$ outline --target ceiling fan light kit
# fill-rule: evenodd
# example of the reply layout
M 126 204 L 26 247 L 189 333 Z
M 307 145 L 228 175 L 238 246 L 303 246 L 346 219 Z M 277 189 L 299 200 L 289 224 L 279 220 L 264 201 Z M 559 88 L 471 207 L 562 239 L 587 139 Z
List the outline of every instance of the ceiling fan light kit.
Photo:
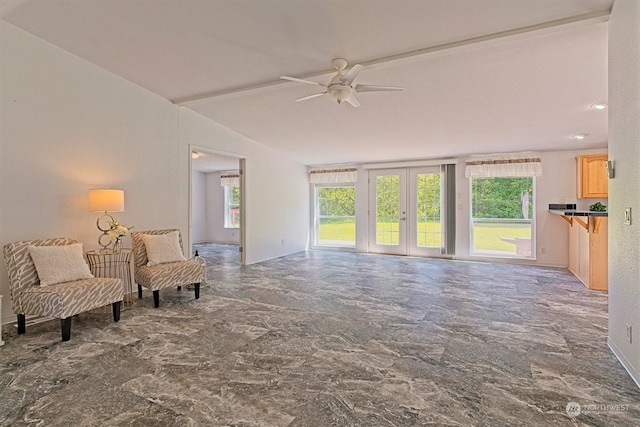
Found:
M 288 76 L 281 76 L 282 79 L 309 84 L 318 85 L 326 88 L 326 91 L 297 99 L 296 102 L 303 101 L 321 96 L 327 94 L 339 104 L 345 101 L 354 107 L 358 107 L 361 105 L 354 94 L 361 92 L 394 91 L 400 91 L 404 88 L 395 86 L 357 85 L 353 86 L 354 81 L 364 67 L 358 64 L 354 65 L 346 74 L 342 72 L 348 67 L 348 62 L 343 58 L 335 58 L 332 63 L 333 67 L 337 70 L 337 74 L 326 85 L 312 81 Z

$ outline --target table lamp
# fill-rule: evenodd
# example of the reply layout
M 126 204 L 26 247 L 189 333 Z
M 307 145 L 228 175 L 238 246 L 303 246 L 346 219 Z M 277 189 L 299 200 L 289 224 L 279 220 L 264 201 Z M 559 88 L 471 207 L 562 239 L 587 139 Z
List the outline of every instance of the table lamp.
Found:
M 109 222 L 115 220 L 108 212 L 124 212 L 124 191 L 115 189 L 89 189 L 89 211 L 96 212 L 105 212 L 96 221 L 97 228 L 103 233 L 99 236 L 98 243 L 105 251 L 111 243 L 111 239 L 108 233 L 111 229 Z

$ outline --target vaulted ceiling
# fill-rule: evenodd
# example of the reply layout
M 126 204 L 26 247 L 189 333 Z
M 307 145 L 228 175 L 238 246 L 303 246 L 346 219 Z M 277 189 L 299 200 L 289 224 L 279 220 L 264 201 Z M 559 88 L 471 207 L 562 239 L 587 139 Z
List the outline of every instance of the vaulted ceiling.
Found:
M 185 108 L 189 108 L 263 144 L 309 165 L 451 157 L 485 153 L 581 149 L 607 146 L 607 112 L 590 109 L 592 103 L 607 100 L 607 22 L 613 0 L 94 0 L 6 0 L 0 7 L 0 18 Z M 299 102 L 293 100 L 325 90 L 320 86 L 281 80 L 283 74 L 326 84 L 335 73 L 331 63 L 337 56 L 365 66 L 355 83 L 402 86 L 402 92 L 359 93 L 360 108 L 336 103 L 327 95 Z M 587 134 L 582 142 L 571 138 L 575 134 Z

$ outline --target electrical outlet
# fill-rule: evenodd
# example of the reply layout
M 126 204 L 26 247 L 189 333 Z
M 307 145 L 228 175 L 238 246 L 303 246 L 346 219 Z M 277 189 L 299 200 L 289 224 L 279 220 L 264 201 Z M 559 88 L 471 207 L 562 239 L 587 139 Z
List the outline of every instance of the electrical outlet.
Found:
M 624 220 L 624 224 L 627 225 L 631 225 L 631 207 L 627 207 L 626 209 L 625 207 Z
M 626 331 L 627 339 L 630 344 L 632 343 L 632 326 L 628 324 L 626 326 Z
M 540 254 L 546 254 L 546 249 L 547 248 L 544 247 L 540 248 Z
M 560 204 L 564 204 L 566 200 L 564 195 L 562 195 L 561 197 L 560 195 L 559 202 Z

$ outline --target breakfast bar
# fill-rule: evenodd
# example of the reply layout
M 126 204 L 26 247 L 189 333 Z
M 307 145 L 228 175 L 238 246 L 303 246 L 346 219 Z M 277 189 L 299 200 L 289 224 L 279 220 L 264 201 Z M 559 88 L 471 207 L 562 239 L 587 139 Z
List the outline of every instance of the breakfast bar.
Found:
M 607 212 L 577 210 L 575 204 L 549 204 L 549 213 L 558 215 L 569 224 L 569 270 L 590 289 L 603 290 L 608 290 L 608 216 Z

